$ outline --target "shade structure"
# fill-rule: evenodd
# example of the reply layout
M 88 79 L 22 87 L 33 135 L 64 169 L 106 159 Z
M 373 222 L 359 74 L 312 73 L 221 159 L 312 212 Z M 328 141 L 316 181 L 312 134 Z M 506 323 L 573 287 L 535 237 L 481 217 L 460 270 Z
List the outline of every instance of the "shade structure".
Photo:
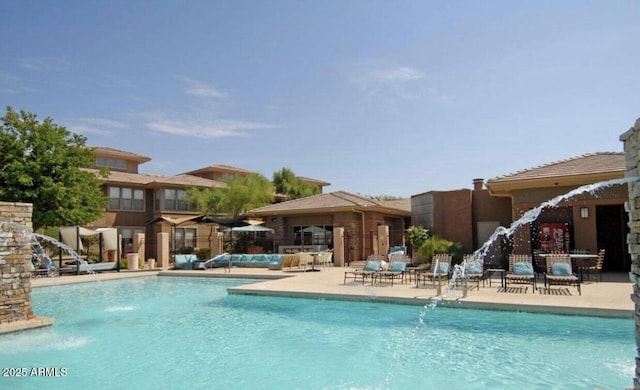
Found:
M 175 250 L 175 228 L 179 225 L 186 223 L 203 223 L 207 217 L 204 215 L 196 215 L 181 217 L 176 217 L 166 216 L 160 215 L 146 222 L 147 225 L 164 222 L 171 224 L 172 245 L 171 247 L 174 252 Z
M 274 233 L 275 231 L 274 229 L 258 225 L 245 225 L 247 226 L 232 227 L 230 230 L 233 232 L 269 232 Z

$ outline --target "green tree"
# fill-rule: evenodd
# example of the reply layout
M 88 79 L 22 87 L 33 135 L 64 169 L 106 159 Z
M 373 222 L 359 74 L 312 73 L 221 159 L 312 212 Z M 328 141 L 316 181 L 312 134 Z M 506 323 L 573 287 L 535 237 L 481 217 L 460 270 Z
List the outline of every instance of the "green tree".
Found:
M 225 213 L 224 206 L 226 188 L 211 188 L 201 189 L 194 187 L 187 190 L 187 200 L 193 208 L 208 216 L 213 217 Z
M 234 218 L 248 210 L 272 204 L 274 199 L 274 188 L 272 183 L 266 178 L 259 174 L 253 174 L 246 176 L 230 176 L 226 181 L 225 195 L 222 204 L 225 211 Z
M 427 240 L 429 237 L 428 229 L 427 229 L 420 225 L 416 226 L 411 226 L 405 230 L 406 239 L 411 249 L 411 257 L 413 263 L 417 258 L 419 253 L 419 249 L 426 239 Z
M 286 195 L 288 200 L 296 199 L 315 195 L 320 193 L 320 189 L 318 187 L 305 182 L 297 178 L 293 171 L 289 168 L 283 167 L 282 169 L 273 173 L 273 182 L 275 190 L 278 194 Z
M 23 111 L 15 112 L 8 106 L 5 115 L 1 118 L 0 147 L 0 198 L 4 201 L 25 202 L 33 204 L 33 228 L 70 225 L 83 225 L 101 217 L 106 206 L 106 198 L 100 188 L 100 180 L 95 175 L 79 168 L 94 166 L 95 158 L 92 150 L 85 145 L 86 137 L 69 132 L 65 127 L 57 125 L 49 118 L 39 121 L 34 114 Z

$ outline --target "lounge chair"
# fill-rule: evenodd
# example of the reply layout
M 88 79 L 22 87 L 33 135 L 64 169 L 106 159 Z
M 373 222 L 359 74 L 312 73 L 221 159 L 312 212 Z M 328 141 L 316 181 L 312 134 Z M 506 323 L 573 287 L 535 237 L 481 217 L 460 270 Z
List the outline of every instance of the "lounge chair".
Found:
M 373 275 L 380 270 L 381 261 L 377 260 L 367 260 L 365 266 L 362 270 L 346 271 L 344 277 L 344 284 L 346 284 L 347 278 L 353 278 L 356 282 L 359 277 L 362 281 L 363 286 L 366 279 L 371 277 L 373 281 Z
M 60 274 L 93 274 L 98 272 L 116 270 L 117 268 L 117 262 L 109 262 L 89 263 L 84 260 L 74 260 L 72 261 L 66 262 L 64 266 L 60 268 Z M 81 263 L 78 265 L 78 261 Z
M 174 268 L 177 269 L 189 269 L 189 270 L 193 269 L 193 263 L 198 260 L 195 254 L 177 254 L 173 256 L 174 258 Z
M 438 280 L 438 288 L 439 292 L 442 280 L 448 281 L 451 276 L 451 260 L 452 258 L 450 254 L 435 254 L 432 259 L 431 268 L 426 271 L 416 271 L 416 287 L 419 287 L 421 280 L 425 286 L 427 282 L 430 281 L 435 285 L 435 281 Z
M 33 274 L 35 277 L 46 276 L 50 277 L 55 276 L 57 268 L 55 264 L 51 258 L 47 254 L 43 253 L 32 252 L 32 260 L 35 261 L 36 265 L 33 270 Z
M 484 287 L 484 257 L 472 254 L 468 254 L 463 257 L 463 277 L 466 282 L 470 282 L 476 284 L 478 290 L 479 290 L 479 286 L 481 279 L 483 282 Z
M 231 267 L 231 254 L 225 252 L 217 255 L 210 259 L 206 260 L 203 264 L 204 269 L 213 268 Z
M 405 280 L 406 261 L 401 261 L 397 260 L 392 262 L 388 269 L 375 272 L 372 276 L 372 284 L 378 279 L 390 280 L 392 286 L 395 279 L 399 279 L 403 284 Z
M 568 254 L 551 254 L 547 256 L 547 272 L 545 275 L 545 290 L 549 291 L 549 287 L 552 285 L 574 285 L 577 289 L 580 296 L 581 292 L 580 278 L 573 273 L 571 260 Z
M 505 289 L 509 287 L 509 284 L 532 284 L 532 293 L 535 293 L 536 285 L 536 279 L 531 256 L 523 254 L 511 254 L 509 257 L 509 270 L 505 275 Z

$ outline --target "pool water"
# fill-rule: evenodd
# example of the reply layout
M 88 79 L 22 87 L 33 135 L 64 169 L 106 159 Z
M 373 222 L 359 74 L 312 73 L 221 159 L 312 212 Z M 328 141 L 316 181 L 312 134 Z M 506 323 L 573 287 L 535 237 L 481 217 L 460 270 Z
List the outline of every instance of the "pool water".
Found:
M 0 377 L 0 388 L 13 389 L 47 388 L 140 389 L 389 389 L 580 389 L 621 389 L 632 385 L 635 367 L 635 344 L 633 320 L 627 320 L 444 308 L 426 309 L 418 306 L 235 295 L 225 293 L 228 287 L 255 281 L 199 278 L 148 277 L 141 278 L 39 288 L 33 290 L 33 307 L 37 314 L 57 318 L 53 327 L 0 336 L 0 366 L 4 368 L 49 368 L 51 376 Z

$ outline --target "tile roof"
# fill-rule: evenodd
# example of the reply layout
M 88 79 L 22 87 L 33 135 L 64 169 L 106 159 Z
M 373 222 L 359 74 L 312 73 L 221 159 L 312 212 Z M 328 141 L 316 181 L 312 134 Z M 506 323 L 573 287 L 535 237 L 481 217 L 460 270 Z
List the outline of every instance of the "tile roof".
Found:
M 87 146 L 92 149 L 96 155 L 105 155 L 116 156 L 127 159 L 135 161 L 142 163 L 147 162 L 151 160 L 149 157 L 131 152 L 121 150 L 109 147 L 103 146 Z
M 250 171 L 245 169 L 223 164 L 216 164 L 190 171 L 184 174 L 190 174 L 204 172 L 216 172 L 229 173 L 249 175 L 257 172 Z
M 623 173 L 626 169 L 625 153 L 609 152 L 597 152 L 583 155 L 563 160 L 553 162 L 539 166 L 496 177 L 488 180 L 486 184 L 526 180 L 538 180 L 548 178 L 564 177 L 571 176 L 588 175 L 617 172 Z
M 336 192 L 325 193 L 266 206 L 251 210 L 246 214 L 266 214 L 299 211 L 303 212 L 306 211 L 322 209 L 337 209 L 358 207 L 359 208 L 368 207 L 389 209 L 398 211 L 404 213 L 410 213 L 410 199 L 405 202 L 409 207 L 404 206 L 400 207 L 400 203 L 393 203 L 394 201 L 389 201 L 383 202 L 366 196 L 354 194 L 343 191 L 334 191 Z
M 296 178 L 299 180 L 309 183 L 311 183 L 323 186 L 327 186 L 331 184 L 331 183 L 317 179 L 307 177 L 303 176 L 297 176 Z
M 139 185 L 147 185 L 155 183 L 157 184 L 183 186 L 210 187 L 223 187 L 226 185 L 221 182 L 185 174 L 174 176 L 168 176 L 153 174 L 141 174 L 116 171 L 114 170 L 109 173 L 107 180 L 112 182 L 138 184 Z M 83 170 L 97 174 L 100 172 L 97 169 L 83 168 Z

